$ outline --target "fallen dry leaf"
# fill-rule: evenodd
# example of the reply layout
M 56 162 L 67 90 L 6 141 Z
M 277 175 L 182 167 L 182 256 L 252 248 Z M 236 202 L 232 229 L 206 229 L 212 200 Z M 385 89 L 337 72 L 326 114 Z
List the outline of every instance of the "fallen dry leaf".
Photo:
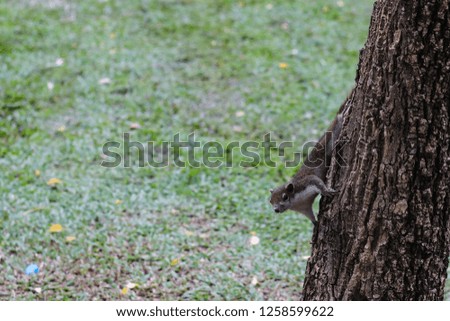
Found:
M 74 236 L 68 236 L 65 238 L 66 242 L 70 242 L 69 243 L 75 240 L 77 238 Z
M 52 186 L 54 186 L 58 184 L 60 184 L 63 182 L 60 179 L 56 178 L 52 178 L 47 181 L 47 185 Z
M 62 228 L 61 224 L 52 224 L 49 229 L 49 232 L 55 233 L 57 232 L 61 232 L 63 230 L 63 226 Z

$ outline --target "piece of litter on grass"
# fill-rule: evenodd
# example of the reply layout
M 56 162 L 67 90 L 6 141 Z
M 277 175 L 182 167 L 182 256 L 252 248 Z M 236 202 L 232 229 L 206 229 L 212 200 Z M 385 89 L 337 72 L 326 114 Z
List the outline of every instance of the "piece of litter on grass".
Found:
M 47 185 L 52 186 L 54 186 L 58 184 L 60 184 L 63 182 L 60 179 L 56 178 L 52 178 L 47 181 Z
M 75 236 L 68 236 L 65 238 L 66 242 L 70 242 L 69 243 L 74 241 L 76 238 Z
M 61 232 L 63 230 L 63 226 L 62 228 L 61 224 L 52 224 L 49 229 L 49 232 L 55 233 L 57 232 Z
M 303 118 L 307 119 L 311 119 L 313 117 L 313 113 L 309 112 L 305 112 L 303 115 Z
M 64 64 L 64 60 L 62 58 L 58 58 L 55 62 L 56 67 L 57 66 L 60 66 Z
M 104 77 L 105 78 L 101 78 L 99 81 L 99 84 L 102 85 L 110 84 L 111 82 L 110 78 Z
M 255 276 L 254 275 L 251 281 L 251 285 L 256 286 L 258 283 L 257 277 Z
M 128 293 L 128 289 L 129 288 L 126 287 L 122 288 L 121 293 L 122 295 L 126 295 Z
M 130 125 L 130 129 L 137 129 L 141 128 L 140 124 L 138 123 L 131 123 Z
M 27 266 L 25 272 L 28 275 L 33 275 L 38 273 L 39 271 L 39 267 L 35 264 L 31 264 Z
M 302 256 L 302 259 L 307 260 L 311 257 L 309 256 Z
M 259 244 L 260 240 L 258 236 L 254 235 L 250 237 L 249 241 L 250 245 L 255 245 Z
M 40 287 L 36 287 L 38 288 L 34 288 L 34 291 L 39 294 L 43 291 L 42 290 Z
M 242 127 L 240 126 L 235 125 L 232 127 L 233 131 L 238 132 L 242 132 Z
M 131 289 L 132 289 L 138 286 L 138 284 L 132 282 L 128 282 L 126 286 L 126 288 Z

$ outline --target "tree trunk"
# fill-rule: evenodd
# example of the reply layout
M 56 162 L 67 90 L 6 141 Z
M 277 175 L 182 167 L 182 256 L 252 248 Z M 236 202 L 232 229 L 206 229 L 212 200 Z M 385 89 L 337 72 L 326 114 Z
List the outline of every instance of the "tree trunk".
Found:
M 355 87 L 344 105 L 344 125 L 337 148 L 346 165 L 334 158 L 328 174 L 328 184 L 339 191 L 338 195 L 321 200 L 318 227 L 314 230 L 312 253 L 307 265 L 303 294 L 303 300 L 442 300 L 447 272 L 450 241 L 449 167 L 450 163 L 449 145 L 450 91 L 450 29 L 449 0 L 380 0 L 375 3 L 367 42 L 361 52 Z

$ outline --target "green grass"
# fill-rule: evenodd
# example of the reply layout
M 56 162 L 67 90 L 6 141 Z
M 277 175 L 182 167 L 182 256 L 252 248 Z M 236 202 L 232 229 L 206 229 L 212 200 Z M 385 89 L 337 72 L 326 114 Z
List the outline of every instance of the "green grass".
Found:
M 0 4 L 0 220 L 2 231 L 0 238 L 0 298 L 15 300 L 117 300 L 121 299 L 206 300 L 260 300 L 299 299 L 313 225 L 308 220 L 294 213 L 274 215 L 268 203 L 268 190 L 293 174 L 296 169 L 270 168 L 266 166 L 219 168 L 106 168 L 100 166 L 103 143 L 120 139 L 131 123 L 138 122 L 142 127 L 131 134 L 133 140 L 162 142 L 179 132 L 183 138 L 193 131 L 201 142 L 261 141 L 264 133 L 271 132 L 274 138 L 292 140 L 301 146 L 305 140 L 318 137 L 325 129 L 353 84 L 359 51 L 366 39 L 372 1 L 344 1 L 344 6 L 338 6 L 336 1 L 248 1 L 215 0 L 127 1 L 7 0 Z M 30 263 L 39 264 L 40 272 L 35 276 L 25 276 L 24 269 Z M 129 281 L 140 284 L 124 296 L 119 292 Z M 49 233 L 48 228 L 57 222 L 65 229 L 60 233 Z M 57 188 L 50 188 L 46 182 L 55 177 L 63 181 Z M 261 242 L 253 247 L 248 240 L 256 233 Z M 99 80 L 106 77 L 112 82 L 101 86 Z M 69 234 L 77 237 L 72 243 L 64 240 Z M 54 66 L 58 58 L 65 60 L 61 66 Z M 281 62 L 288 64 L 286 69 L 278 67 Z M 43 290 L 40 295 L 33 290 L 39 287 Z

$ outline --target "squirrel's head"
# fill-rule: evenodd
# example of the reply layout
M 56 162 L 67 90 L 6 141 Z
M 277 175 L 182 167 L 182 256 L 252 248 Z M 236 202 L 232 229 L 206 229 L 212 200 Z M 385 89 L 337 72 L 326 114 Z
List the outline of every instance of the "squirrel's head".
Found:
M 288 183 L 280 186 L 274 189 L 270 190 L 271 193 L 270 202 L 272 204 L 273 208 L 276 213 L 281 213 L 289 209 L 291 205 L 291 198 L 294 194 L 294 185 L 290 182 Z

